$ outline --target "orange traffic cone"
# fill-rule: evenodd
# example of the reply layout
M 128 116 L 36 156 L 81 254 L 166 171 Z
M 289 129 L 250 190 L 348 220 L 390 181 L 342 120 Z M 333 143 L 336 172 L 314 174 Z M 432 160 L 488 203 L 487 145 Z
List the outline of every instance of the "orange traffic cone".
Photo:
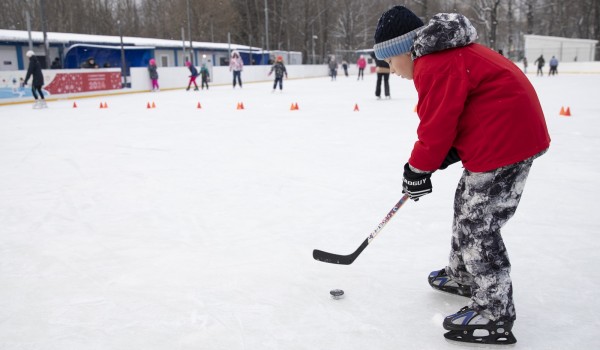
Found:
M 153 100 L 152 104 L 152 108 L 156 108 L 156 106 Z
M 297 102 L 296 101 L 294 108 L 296 109 L 294 110 L 299 110 L 299 107 Z
M 239 102 L 237 106 L 238 111 L 239 110 L 243 110 L 244 108 L 243 102 Z
M 567 106 L 567 108 L 564 114 L 564 116 L 569 116 L 569 117 L 571 116 L 570 107 Z
M 149 101 L 148 103 L 147 101 L 147 109 L 151 109 L 152 108 Z
M 77 108 L 78 107 L 75 101 L 73 104 L 73 108 Z
M 560 116 L 564 116 L 565 115 L 565 111 L 564 106 L 562 106 L 559 113 Z
M 359 111 L 359 109 L 358 104 L 355 104 L 354 109 L 354 111 Z
M 98 108 L 103 109 L 104 107 L 104 106 L 102 102 L 100 102 L 100 107 Z
M 197 105 L 197 109 L 201 109 L 202 107 L 200 102 L 198 102 Z
M 294 103 L 291 103 L 291 105 L 290 110 L 292 111 L 296 110 L 295 109 Z
M 103 108 L 106 108 L 104 109 L 108 108 L 107 102 L 104 102 L 104 104 Z

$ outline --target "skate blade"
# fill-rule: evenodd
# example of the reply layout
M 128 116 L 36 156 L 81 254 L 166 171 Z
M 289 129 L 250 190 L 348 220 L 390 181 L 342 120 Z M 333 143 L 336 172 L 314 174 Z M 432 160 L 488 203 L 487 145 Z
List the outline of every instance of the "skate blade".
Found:
M 434 286 L 430 284 L 431 288 L 436 291 L 441 292 L 445 294 L 453 295 L 455 296 L 467 298 L 471 298 L 471 295 L 461 294 L 457 291 L 458 292 L 454 292 L 453 290 L 446 288 L 440 288 L 436 286 Z
M 511 345 L 516 343 L 517 341 L 512 332 L 505 333 L 501 334 L 492 334 L 488 332 L 488 335 L 474 335 L 474 331 L 482 331 L 478 330 L 463 331 L 455 330 L 444 333 L 444 337 L 449 340 L 466 343 L 486 345 Z

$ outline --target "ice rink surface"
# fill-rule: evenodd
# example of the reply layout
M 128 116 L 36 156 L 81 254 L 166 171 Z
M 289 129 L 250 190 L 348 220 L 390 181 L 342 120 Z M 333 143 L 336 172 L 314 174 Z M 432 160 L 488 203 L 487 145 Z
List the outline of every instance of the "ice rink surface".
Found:
M 284 81 L 284 93 L 271 93 L 271 83 L 246 84 L 242 90 L 218 85 L 207 91 L 167 91 L 49 102 L 49 109 L 34 111 L 28 103 L 0 108 L 0 349 L 197 350 L 363 350 L 500 348 L 453 343 L 443 339 L 442 319 L 465 305 L 467 300 L 433 291 L 425 281 L 429 272 L 445 266 L 449 252 L 453 194 L 462 169 L 458 164 L 432 175 L 434 192 L 418 202 L 408 202 L 353 264 L 345 267 L 312 260 L 313 248 L 344 254 L 352 253 L 401 197 L 402 168 L 416 139 L 416 93 L 412 82 L 391 76 L 392 100 L 375 100 L 375 78 L 369 74 L 364 81 L 339 76 L 335 83 L 326 78 Z M 530 75 L 544 108 L 552 140 L 550 151 L 534 162 L 518 212 L 502 231 L 511 258 L 517 319 L 514 329 L 518 349 L 600 349 L 600 154 L 600 75 L 566 75 L 538 78 Z M 331 300 L 329 290 L 344 289 L 345 299 Z M 570 107 L 572 117 L 559 117 L 560 107 Z M 291 103 L 298 103 L 299 111 L 290 111 Z M 235 110 L 241 101 L 246 109 Z M 156 109 L 145 108 L 154 101 Z

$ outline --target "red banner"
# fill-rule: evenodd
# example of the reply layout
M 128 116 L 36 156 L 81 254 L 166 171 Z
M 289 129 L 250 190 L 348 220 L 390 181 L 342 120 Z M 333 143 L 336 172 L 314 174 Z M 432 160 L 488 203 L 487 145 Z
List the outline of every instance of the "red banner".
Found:
M 93 91 L 110 90 L 121 89 L 121 79 L 120 72 L 83 72 L 79 73 L 57 73 L 53 80 L 43 88 L 53 94 L 59 94 L 76 93 Z

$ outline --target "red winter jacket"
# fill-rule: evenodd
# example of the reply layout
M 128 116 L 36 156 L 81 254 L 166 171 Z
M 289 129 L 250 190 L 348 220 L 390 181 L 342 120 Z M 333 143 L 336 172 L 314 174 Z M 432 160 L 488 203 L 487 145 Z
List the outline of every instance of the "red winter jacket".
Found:
M 357 64 L 358 68 L 363 68 L 363 70 L 366 66 L 366 61 L 364 57 L 360 57 L 357 61 Z
M 415 168 L 426 171 L 437 170 L 451 147 L 456 148 L 465 168 L 473 172 L 484 172 L 524 160 L 548 148 L 550 139 L 542 110 L 536 92 L 527 78 L 514 63 L 490 49 L 478 44 L 471 44 L 466 46 L 431 53 L 417 58 L 414 62 L 414 82 L 419 98 L 417 110 L 421 122 L 417 130 L 418 140 L 414 146 L 409 163 Z

